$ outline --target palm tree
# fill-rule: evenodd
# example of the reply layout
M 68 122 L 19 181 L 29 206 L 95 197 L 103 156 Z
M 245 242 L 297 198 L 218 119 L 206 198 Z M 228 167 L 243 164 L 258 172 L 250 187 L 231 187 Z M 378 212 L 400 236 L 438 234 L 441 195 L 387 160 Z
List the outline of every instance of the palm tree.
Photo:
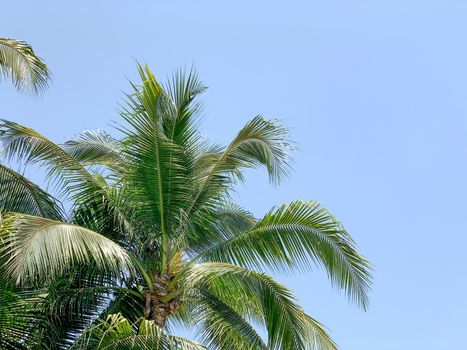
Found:
M 138 66 L 142 82 L 133 85 L 121 112 L 123 123 L 116 125 L 122 136 L 119 140 L 102 131 L 86 131 L 60 146 L 31 129 L 3 119 L 0 128 L 5 160 L 17 159 L 43 167 L 71 210 L 67 215 L 58 200 L 23 176 L 4 165 L 0 165 L 0 207 L 4 212 L 0 231 L 4 276 L 25 289 L 44 288 L 38 308 L 47 320 L 47 327 L 32 333 L 31 338 L 49 339 L 46 348 L 56 346 L 78 349 L 336 349 L 335 345 L 320 323 L 308 316 L 298 304 L 292 292 L 266 273 L 304 271 L 316 263 L 324 268 L 334 285 L 344 290 L 357 305 L 366 310 L 371 280 L 369 264 L 356 250 L 352 239 L 337 220 L 315 201 L 297 201 L 274 208 L 260 220 L 233 202 L 230 195 L 238 183 L 244 180 L 243 169 L 265 166 L 271 182 L 278 183 L 289 174 L 291 145 L 286 129 L 276 121 L 267 121 L 259 115 L 247 123 L 227 147 L 211 144 L 201 137 L 198 127 L 201 104 L 195 98 L 206 89 L 194 73 L 176 72 L 165 86 L 161 85 L 147 66 Z M 171 330 L 183 326 L 196 329 L 198 343 L 170 335 Z
M 28 338 L 31 330 L 31 326 L 43 326 L 42 321 L 32 304 L 38 301 L 31 298 L 31 295 L 20 289 L 6 279 L 4 273 L 0 272 L 0 348 L 5 349 L 25 349 L 24 341 Z M 47 87 L 50 76 L 47 66 L 37 57 L 31 47 L 25 42 L 12 39 L 0 38 L 0 77 L 10 78 L 19 91 L 28 90 L 32 93 L 38 93 L 43 91 Z M 3 209 L 11 209 L 11 205 L 15 206 L 15 199 L 11 198 L 3 207 Z M 0 165 L 0 171 L 4 176 L 4 171 L 10 170 Z M 2 197 L 2 203 L 6 198 Z M 10 176 L 15 174 L 13 171 Z M 21 177 L 16 180 L 20 181 Z M 46 194 L 44 198 L 48 198 Z
M 32 93 L 39 93 L 47 88 L 50 77 L 50 73 L 46 65 L 34 52 L 31 46 L 25 42 L 7 38 L 0 38 L 0 77 L 9 78 L 19 91 L 28 91 Z

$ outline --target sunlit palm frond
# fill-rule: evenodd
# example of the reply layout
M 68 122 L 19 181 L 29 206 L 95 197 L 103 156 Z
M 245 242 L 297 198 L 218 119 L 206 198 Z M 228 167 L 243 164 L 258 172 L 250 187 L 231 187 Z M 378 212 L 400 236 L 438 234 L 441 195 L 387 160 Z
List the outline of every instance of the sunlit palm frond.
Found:
M 18 284 L 48 280 L 64 273 L 68 269 L 81 263 L 93 262 L 97 268 L 113 273 L 117 276 L 123 276 L 124 273 L 132 270 L 132 264 L 125 250 L 109 239 L 97 233 L 79 226 L 39 217 L 22 214 L 11 213 L 5 215 L 1 220 L 0 226 L 1 250 L 1 255 L 6 258 L 5 269 L 7 274 Z
M 268 121 L 258 115 L 243 127 L 228 147 L 222 150 L 214 148 L 197 159 L 196 168 L 198 172 L 196 177 L 199 187 L 187 210 L 189 216 L 205 201 L 218 198 L 219 194 L 230 189 L 231 183 L 229 179 L 233 177 L 242 178 L 241 169 L 246 168 L 254 168 L 264 165 L 268 172 L 271 183 L 278 183 L 289 174 L 291 167 L 290 153 L 292 145 L 288 138 L 288 130 L 280 125 L 275 121 Z
M 335 350 L 336 348 L 330 338 L 317 322 L 312 323 L 310 319 L 298 305 L 291 291 L 267 275 L 226 263 L 200 263 L 192 266 L 186 276 L 188 286 L 199 289 L 201 291 L 206 290 L 216 296 L 232 309 L 246 317 L 252 318 L 257 322 L 262 322 L 268 333 L 267 349 L 298 349 Z M 249 305 L 243 306 L 243 302 L 256 304 L 253 308 Z M 253 311 L 257 315 L 249 315 Z M 221 337 L 223 335 L 219 334 L 215 336 Z M 208 337 L 210 332 L 205 333 Z M 223 327 L 217 330 L 222 331 Z M 228 333 L 228 328 L 224 330 Z
M 44 166 L 48 171 L 48 176 L 50 180 L 55 182 L 60 188 L 62 193 L 74 201 L 73 205 L 78 205 L 92 201 L 100 198 L 106 205 L 108 209 L 113 209 L 113 215 L 119 218 L 120 222 L 128 224 L 129 220 L 125 218 L 125 213 L 119 210 L 120 206 L 113 202 L 112 190 L 107 184 L 105 180 L 102 176 L 92 174 L 75 158 L 69 153 L 36 131 L 13 122 L 5 120 L 0 120 L 0 142 L 3 146 L 4 157 L 8 159 L 18 159 L 28 163 L 37 163 Z M 81 152 L 78 156 L 82 156 Z
M 49 194 L 38 186 L 20 174 L 9 168 L 0 164 L 0 210 L 4 212 L 17 212 L 59 220 L 63 220 L 64 216 L 63 210 L 59 202 Z
M 117 171 L 123 171 L 124 161 L 122 154 L 122 148 L 123 146 L 121 142 L 102 130 L 86 130 L 82 132 L 75 138 L 68 141 L 63 144 L 63 148 L 74 158 L 84 165 L 102 165 Z
M 348 292 L 349 297 L 363 307 L 367 307 L 371 280 L 371 276 L 369 263 L 356 251 L 354 243 L 348 234 L 329 212 L 315 202 L 305 202 L 297 201 L 270 212 L 252 228 L 225 241 L 201 254 L 201 259 L 208 261 L 225 261 L 253 268 L 270 268 L 281 271 L 298 267 L 304 269 L 309 268 L 311 262 L 321 264 L 326 270 L 329 276 L 334 283 Z
M 161 271 L 165 270 L 168 251 L 168 236 L 174 234 L 174 228 L 179 225 L 181 208 L 185 207 L 189 196 L 191 183 L 187 171 L 189 160 L 187 153 L 180 147 L 167 138 L 163 131 L 163 120 L 168 112 L 166 106 L 166 96 L 162 88 L 148 67 L 139 66 L 139 71 L 143 82 L 141 87 L 134 86 L 135 90 L 133 95 L 128 95 L 128 107 L 122 114 L 123 119 L 130 125 L 124 131 L 127 136 L 127 146 L 125 152 L 127 159 L 128 169 L 124 176 L 123 180 L 131 191 L 130 195 L 139 205 L 138 212 L 142 220 L 153 219 L 153 226 L 160 228 L 161 245 Z
M 33 93 L 38 93 L 44 91 L 48 86 L 51 75 L 46 65 L 34 52 L 31 46 L 25 42 L 7 38 L 0 38 L 0 77 L 10 78 L 13 83 L 19 91 L 27 90 Z
M 175 349 L 184 350 L 207 350 L 204 346 L 183 338 L 165 334 L 164 332 L 151 321 L 141 320 L 136 324 L 132 324 L 120 314 L 114 314 L 108 316 L 105 320 L 101 320 L 94 326 L 87 331 L 75 345 L 69 350 L 151 350 L 155 349 L 162 350 L 171 350 Z
M 0 142 L 3 146 L 3 152 L 6 159 L 20 160 L 30 164 L 38 164 L 47 168 L 50 179 L 57 181 L 57 184 L 62 186 L 63 190 L 66 194 L 70 194 L 78 192 L 84 188 L 92 187 L 94 191 L 99 190 L 100 186 L 96 183 L 96 179 L 84 168 L 82 164 L 63 149 L 33 129 L 20 125 L 14 122 L 2 119 L 0 122 Z
M 337 350 L 338 348 L 335 342 L 331 338 L 325 329 L 325 327 L 318 321 L 308 315 L 304 314 L 304 321 L 306 322 L 307 334 L 308 339 L 310 344 L 312 344 L 311 349 L 328 349 Z

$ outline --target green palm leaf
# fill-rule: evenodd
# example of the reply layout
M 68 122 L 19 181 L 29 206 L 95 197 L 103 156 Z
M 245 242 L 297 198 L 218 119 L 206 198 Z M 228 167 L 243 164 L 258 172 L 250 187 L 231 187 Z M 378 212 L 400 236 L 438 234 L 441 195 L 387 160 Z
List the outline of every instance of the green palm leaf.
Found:
M 0 210 L 4 212 L 16 212 L 60 220 L 64 218 L 63 211 L 58 201 L 49 194 L 23 176 L 9 168 L 0 164 Z
M 309 317 L 297 304 L 292 292 L 285 287 L 266 275 L 237 266 L 224 263 L 202 263 L 191 266 L 186 278 L 187 288 L 198 288 L 202 294 L 205 289 L 216 296 L 239 314 L 264 324 L 268 333 L 268 349 L 303 349 L 336 350 L 335 345 L 319 323 Z M 208 318 L 205 336 L 214 341 L 224 334 L 212 334 L 210 323 L 212 319 Z M 237 341 L 241 343 L 241 335 L 247 336 L 245 344 L 251 344 L 251 331 L 243 326 L 244 332 L 237 334 Z M 232 330 L 228 328 L 218 327 L 217 332 L 225 331 L 228 338 Z M 238 320 L 231 320 L 236 322 L 238 326 Z
M 112 241 L 97 233 L 79 226 L 23 214 L 12 213 L 6 215 L 1 219 L 0 234 L 2 241 L 1 254 L 8 259 L 4 265 L 7 275 L 20 284 L 53 279 L 57 275 L 61 275 L 71 267 L 81 263 L 93 262 L 97 268 L 111 272 L 118 276 L 123 276 L 124 273 L 132 270 L 132 264 L 125 250 Z
M 317 202 L 305 202 L 297 201 L 270 212 L 253 227 L 205 251 L 199 257 L 205 261 L 223 261 L 253 268 L 271 268 L 277 271 L 282 271 L 296 268 L 305 269 L 309 268 L 311 262 L 319 263 L 325 268 L 332 281 L 348 292 L 350 298 L 364 308 L 367 308 L 371 276 L 368 262 L 355 250 L 354 244 L 350 237 L 340 224 L 325 209 L 321 208 Z
M 98 321 L 96 325 L 89 329 L 81 338 L 70 350 L 155 350 L 172 350 L 176 349 L 185 350 L 207 350 L 204 346 L 183 338 L 164 334 L 164 332 L 151 321 L 143 320 L 139 321 L 136 325 L 132 325 L 129 321 L 119 314 L 114 314 L 109 316 L 104 320 Z
M 263 350 L 267 349 L 266 345 L 254 328 L 243 316 L 215 295 L 203 289 L 200 293 L 199 305 L 197 309 L 195 319 L 204 322 L 201 334 L 203 342 L 217 349 L 228 349 Z
M 59 146 L 48 139 L 36 131 L 32 129 L 4 119 L 0 120 L 0 141 L 3 146 L 4 158 L 24 161 L 28 164 L 38 164 L 47 168 L 49 177 L 63 187 L 63 193 L 72 194 L 81 191 L 90 187 L 95 191 L 100 189 L 100 185 L 96 180 L 84 167 L 80 162 Z
M 173 104 L 173 108 L 169 109 L 170 113 L 165 113 L 167 114 L 163 120 L 164 130 L 165 135 L 176 144 L 185 147 L 196 147 L 199 137 L 197 127 L 197 122 L 198 116 L 202 108 L 202 104 L 195 101 L 195 98 L 206 90 L 206 88 L 199 79 L 193 68 L 187 75 L 182 69 L 174 73 L 166 85 L 165 93 L 170 97 L 169 103 Z
M 56 343 L 56 348 L 67 348 L 74 343 L 87 327 L 98 317 L 107 316 L 113 309 L 136 321 L 141 316 L 140 312 L 144 305 L 144 297 L 140 290 L 126 288 L 123 281 L 108 273 L 99 271 L 92 263 L 72 269 L 67 275 L 58 277 L 48 285 L 46 294 L 41 302 L 40 307 L 49 320 L 48 327 L 41 332 L 41 337 L 49 340 L 51 349 Z
M 290 161 L 289 152 L 292 146 L 288 138 L 288 131 L 273 121 L 267 121 L 259 115 L 245 125 L 228 147 L 223 150 L 217 148 L 213 148 L 199 157 L 196 162 L 197 176 L 199 186 L 187 211 L 188 216 L 205 202 L 213 199 L 217 199 L 220 194 L 230 189 L 233 177 L 242 179 L 241 168 L 255 168 L 262 165 L 266 166 L 271 182 L 278 183 L 290 172 Z
M 6 280 L 0 276 L 0 349 L 21 350 L 26 349 L 31 337 L 31 327 L 38 325 L 38 319 L 33 304 L 22 298 L 20 293 Z
M 84 165 L 102 165 L 117 171 L 123 171 L 122 167 L 124 164 L 124 160 L 122 156 L 122 148 L 123 146 L 121 142 L 102 130 L 87 130 L 82 132 L 74 139 L 72 139 L 64 143 L 63 148 L 75 159 Z
M 19 91 L 29 90 L 31 92 L 36 93 L 44 91 L 48 86 L 51 75 L 46 65 L 34 52 L 31 46 L 25 42 L 7 38 L 0 38 L 0 77 L 10 78 Z
M 71 154 L 36 131 L 13 122 L 5 120 L 0 120 L 0 141 L 3 146 L 4 157 L 8 159 L 17 159 L 26 162 L 26 164 L 37 163 L 45 167 L 48 171 L 48 176 L 51 181 L 60 186 L 62 193 L 66 195 L 78 206 L 98 200 L 104 204 L 108 214 L 111 210 L 111 215 L 117 219 L 121 224 L 126 226 L 131 229 L 130 221 L 121 209 L 120 205 L 113 200 L 113 190 L 108 186 L 104 178 L 98 175 L 93 175 L 79 162 L 79 157 L 84 157 L 83 152 L 74 148 L 67 150 L 75 153 L 78 159 Z
M 132 190 L 132 196 L 139 205 L 139 216 L 153 219 L 153 225 L 160 228 L 161 245 L 161 272 L 165 271 L 168 251 L 168 236 L 172 233 L 172 229 L 179 224 L 180 208 L 184 207 L 187 201 L 190 188 L 190 183 L 187 173 L 187 164 L 188 160 L 182 148 L 171 141 L 163 132 L 163 119 L 170 104 L 161 86 L 148 68 L 139 66 L 139 70 L 143 83 L 140 89 L 136 85 L 134 94 L 128 96 L 128 109 L 122 115 L 126 122 L 130 125 L 129 129 L 124 130 L 128 137 L 128 146 L 125 152 L 128 158 L 129 170 L 123 179 Z

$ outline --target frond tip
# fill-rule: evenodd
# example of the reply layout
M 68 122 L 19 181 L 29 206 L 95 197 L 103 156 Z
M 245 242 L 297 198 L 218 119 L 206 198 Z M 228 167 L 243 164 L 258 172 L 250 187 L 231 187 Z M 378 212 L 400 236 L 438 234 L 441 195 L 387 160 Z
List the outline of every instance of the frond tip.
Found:
M 6 38 L 0 38 L 0 77 L 10 78 L 18 91 L 28 91 L 32 93 L 39 93 L 45 90 L 48 86 L 51 75 L 46 65 L 34 52 L 31 46 L 27 42 Z

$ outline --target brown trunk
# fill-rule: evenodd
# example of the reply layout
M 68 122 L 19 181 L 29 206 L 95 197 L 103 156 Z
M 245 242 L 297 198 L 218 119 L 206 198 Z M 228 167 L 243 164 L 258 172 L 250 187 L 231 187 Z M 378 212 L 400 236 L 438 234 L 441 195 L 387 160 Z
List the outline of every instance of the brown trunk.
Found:
M 163 301 L 168 293 L 167 288 L 167 284 L 171 281 L 171 276 L 164 276 L 156 278 L 156 283 L 162 287 L 153 292 L 146 291 L 146 296 L 145 317 L 146 319 L 154 321 L 156 325 L 163 328 L 165 325 L 168 316 L 176 312 L 178 308 L 180 303 L 178 298 L 172 298 L 168 300 Z

